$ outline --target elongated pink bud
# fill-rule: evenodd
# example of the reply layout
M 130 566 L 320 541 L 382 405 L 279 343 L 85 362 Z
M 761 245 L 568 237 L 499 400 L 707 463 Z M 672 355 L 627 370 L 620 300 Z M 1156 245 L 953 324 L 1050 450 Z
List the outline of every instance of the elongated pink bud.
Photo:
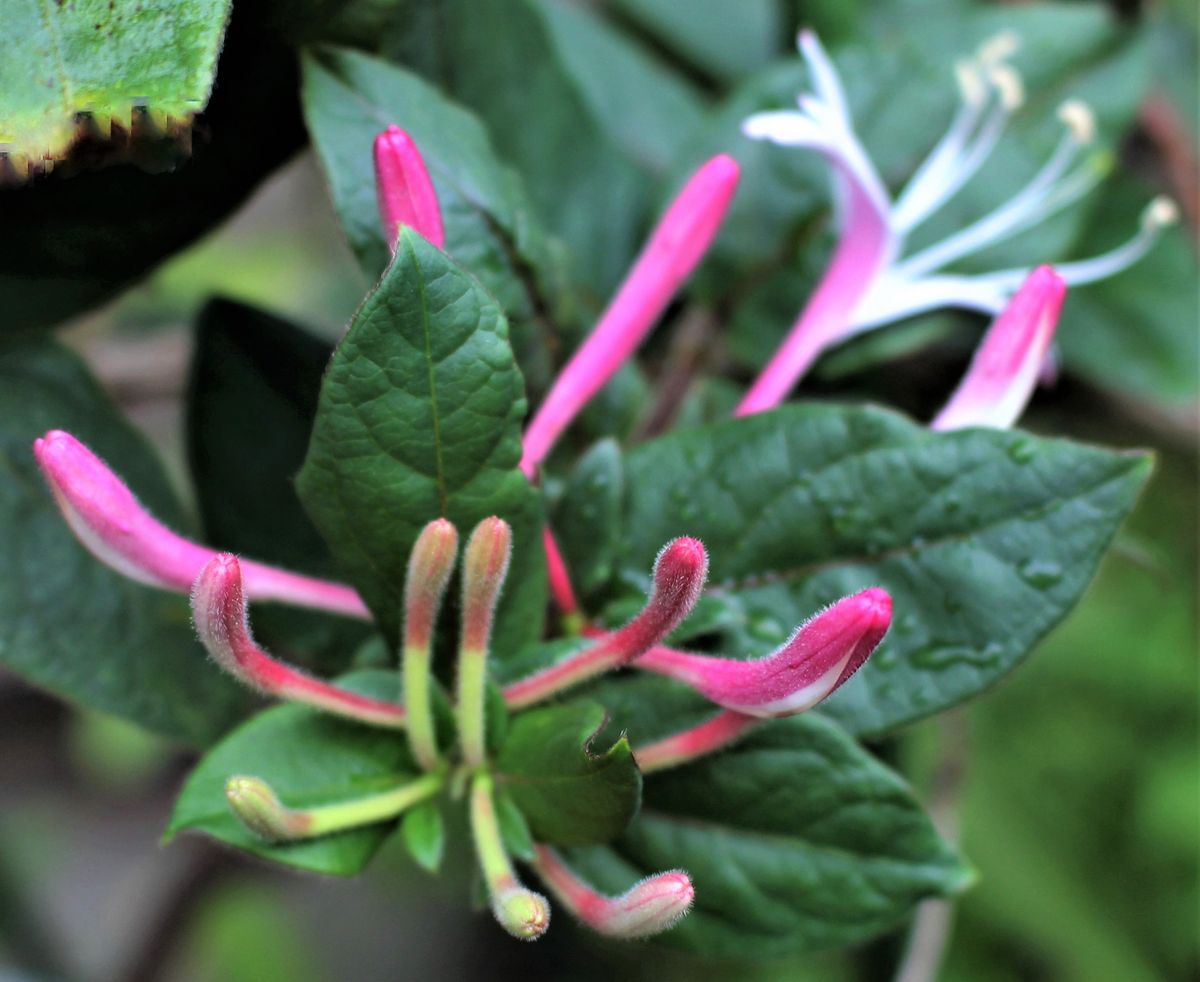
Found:
M 695 538 L 682 537 L 671 541 L 659 552 L 654 565 L 653 586 L 645 607 L 633 620 L 616 632 L 603 636 L 590 648 L 567 660 L 536 673 L 507 687 L 504 691 L 505 701 L 514 708 L 533 704 L 556 692 L 636 659 L 672 632 L 691 611 L 698 599 L 707 575 L 708 558 L 703 544 Z
M 711 245 L 736 190 L 741 168 L 731 156 L 721 154 L 709 160 L 695 172 L 661 218 L 634 265 L 587 339 L 560 373 L 526 431 L 521 469 L 531 477 L 565 428 L 635 350 Z
M 625 939 L 645 938 L 669 930 L 688 912 L 694 899 L 694 888 L 690 877 L 682 870 L 672 870 L 643 879 L 620 896 L 612 897 L 599 893 L 569 868 L 555 851 L 544 845 L 537 844 L 535 868 L 554 896 L 588 927 L 606 936 Z
M 188 593 L 201 570 L 218 552 L 184 539 L 155 520 L 137 500 L 131 491 L 94 453 L 68 433 L 54 430 L 34 442 L 34 455 L 66 521 L 82 544 L 100 561 L 136 581 L 170 591 Z M 246 593 L 252 600 L 272 600 L 329 611 L 366 620 L 371 617 L 356 592 L 347 586 L 303 576 L 247 560 L 243 565 Z
M 244 683 L 264 694 L 280 699 L 308 704 L 328 712 L 378 726 L 396 728 L 405 726 L 405 710 L 401 705 L 362 696 L 315 678 L 270 656 L 255 643 L 250 633 L 239 560 L 230 554 L 218 554 L 204 566 L 193 588 L 191 599 L 194 624 L 201 642 L 219 666 Z
M 783 646 L 762 659 L 746 661 L 692 654 L 661 647 L 652 649 L 637 662 L 638 667 L 680 680 L 719 705 L 755 717 L 781 717 L 803 712 L 826 698 L 857 671 L 884 637 L 891 623 L 892 603 L 888 592 L 878 588 L 871 588 L 838 601 L 800 626 Z
M 958 388 L 930 426 L 936 430 L 949 430 L 973 426 L 1006 428 L 1015 424 L 1032 395 L 1056 329 L 1066 290 L 1066 282 L 1050 266 L 1041 266 L 1032 271 L 1014 297 L 989 328 Z
M 411 137 L 398 126 L 392 125 L 376 137 L 374 145 L 374 159 L 378 205 L 389 248 L 394 255 L 401 227 L 411 227 L 440 249 L 444 246 L 445 238 L 439 201 L 422 155 Z
M 760 718 L 743 714 L 733 710 L 725 710 L 714 717 L 689 729 L 634 749 L 634 757 L 641 771 L 646 774 L 685 764 L 723 749 L 742 737 L 749 730 L 762 723 Z
M 483 764 L 486 748 L 485 702 L 486 688 L 486 661 L 496 606 L 508 571 L 512 542 L 511 527 L 502 519 L 494 516 L 482 520 L 472 532 L 464 552 L 462 590 L 462 619 L 458 666 L 457 709 L 460 740 L 464 762 L 472 766 Z
M 543 545 L 545 554 L 550 592 L 561 613 L 565 616 L 578 616 L 579 612 L 578 604 L 567 567 L 557 542 L 549 526 L 544 526 L 543 531 Z

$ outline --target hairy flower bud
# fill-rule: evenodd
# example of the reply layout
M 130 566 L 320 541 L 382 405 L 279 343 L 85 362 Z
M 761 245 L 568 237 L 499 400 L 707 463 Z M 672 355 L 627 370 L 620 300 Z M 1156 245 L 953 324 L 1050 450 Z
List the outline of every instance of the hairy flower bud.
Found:
M 270 656 L 255 643 L 250 632 L 240 564 L 237 558 L 228 554 L 217 554 L 202 570 L 193 588 L 191 602 L 194 623 L 201 642 L 217 664 L 239 680 L 264 694 L 286 700 L 305 703 L 335 714 L 384 727 L 403 727 L 405 717 L 404 706 L 363 696 L 317 679 Z
M 891 624 L 892 598 L 883 589 L 871 588 L 837 602 L 799 626 L 787 642 L 767 657 L 748 661 L 691 654 L 657 647 L 637 662 L 639 667 L 683 681 L 720 706 L 751 716 L 772 717 L 792 715 L 808 709 L 831 694 L 857 671 L 879 644 Z
M 682 536 L 666 544 L 655 559 L 652 588 L 644 609 L 622 629 L 602 637 L 591 647 L 573 657 L 534 674 L 504 689 L 505 700 L 511 707 L 521 707 L 541 700 L 556 692 L 634 660 L 658 643 L 677 627 L 691 611 L 698 599 L 707 576 L 708 558 L 704 545 L 697 539 Z
M 672 870 L 645 878 L 615 898 L 601 894 L 572 871 L 555 851 L 539 844 L 536 848 L 536 869 L 556 898 L 587 926 L 605 936 L 624 939 L 644 938 L 667 931 L 689 911 L 694 898 L 694 888 L 690 877 L 682 870 Z

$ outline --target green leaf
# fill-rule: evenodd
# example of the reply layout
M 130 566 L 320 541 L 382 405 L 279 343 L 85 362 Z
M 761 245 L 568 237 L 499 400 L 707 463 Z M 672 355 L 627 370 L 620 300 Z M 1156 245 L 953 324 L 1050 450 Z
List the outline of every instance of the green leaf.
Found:
M 514 718 L 507 741 L 496 762 L 497 782 L 511 797 L 524 816 L 536 840 L 563 845 L 579 845 L 608 841 L 620 833 L 637 811 L 641 792 L 641 778 L 627 740 L 620 738 L 603 754 L 592 753 L 592 742 L 605 720 L 604 708 L 594 703 L 574 703 L 525 711 Z
M 502 840 L 506 850 L 513 856 L 527 862 L 532 861 L 535 856 L 533 838 L 527 821 L 510 794 L 505 789 L 500 789 L 495 796 L 495 807 L 497 820 Z
M 513 558 L 497 616 L 492 652 L 500 658 L 540 636 L 546 595 L 539 497 L 517 468 L 521 452 L 520 429 L 526 408 L 521 376 L 513 361 L 504 315 L 478 283 L 422 237 L 407 230 L 401 236 L 396 259 L 357 312 L 326 373 L 308 454 L 297 481 L 301 499 L 387 636 L 396 639 L 409 551 L 424 525 L 440 515 L 455 523 L 464 539 L 479 520 L 497 514 L 513 525 Z
M 622 539 L 621 517 L 624 483 L 620 450 L 615 440 L 605 439 L 595 444 L 574 466 L 552 518 L 552 526 L 570 572 L 573 586 L 581 598 L 588 598 L 607 585 L 616 571 Z
M 436 873 L 440 867 L 444 852 L 445 842 L 444 818 L 438 802 L 430 800 L 421 803 L 404 813 L 400 828 L 403 840 L 410 854 L 419 866 L 432 873 Z
M 390 124 L 402 125 L 418 144 L 438 194 L 446 236 L 446 250 L 497 298 L 513 325 L 519 349 L 536 344 L 538 353 L 527 360 L 544 359 L 542 332 L 568 320 L 560 248 L 540 229 L 517 175 L 499 159 L 480 121 L 420 78 L 384 60 L 337 48 L 319 48 L 303 56 L 303 102 L 309 129 L 349 241 L 370 279 L 380 276 L 389 259 L 377 205 L 372 152 L 374 137 Z
M 184 0 L 165 6 L 122 3 L 117 5 L 107 0 L 75 0 L 51 5 L 40 0 L 11 0 L 4 6 L 5 31 L 10 40 L 0 64 L 0 147 L 19 174 L 65 156 L 78 133 L 77 115 L 84 112 L 103 133 L 115 125 L 132 132 L 136 114 L 143 114 L 159 129 L 189 127 L 192 115 L 206 107 L 211 87 L 231 0 Z
M 317 405 L 323 371 L 333 347 L 288 322 L 236 302 L 217 300 L 206 306 L 199 316 L 187 400 L 188 457 L 207 541 L 215 547 L 316 576 L 339 576 L 327 546 L 298 501 L 293 480 L 303 461 Z M 268 604 L 254 611 L 255 634 L 269 648 L 277 645 L 306 664 L 334 673 L 345 670 L 368 630 L 356 621 Z
M 950 894 L 966 886 L 972 876 L 942 839 L 900 778 L 870 756 L 832 722 L 812 713 L 765 724 L 726 752 L 646 778 L 644 809 L 612 846 L 572 850 L 569 860 L 606 892 L 620 893 L 640 878 L 665 869 L 684 868 L 695 882 L 696 906 L 663 941 L 711 956 L 769 958 L 863 941 L 899 923 L 922 897 Z
M 593 116 L 629 159 L 651 175 L 664 176 L 684 143 L 701 124 L 704 106 L 696 90 L 654 56 L 648 49 L 586 7 L 563 0 L 539 0 L 537 4 L 554 45 Z M 727 22 L 741 23 L 743 17 L 727 17 Z
M 223 793 L 226 781 L 236 775 L 256 776 L 268 783 L 287 807 L 306 808 L 379 793 L 420 775 L 403 738 L 395 732 L 342 720 L 303 706 L 283 705 L 262 711 L 226 737 L 203 757 L 182 788 L 164 836 L 168 840 L 183 830 L 199 830 L 229 844 L 283 864 L 320 873 L 348 876 L 362 870 L 395 825 L 385 822 L 296 843 L 270 844 L 255 836 L 233 814 Z M 338 683 L 364 695 L 393 700 L 399 697 L 399 678 L 397 673 L 367 670 L 342 677 Z
M 49 326 L 106 297 L 141 277 L 166 256 L 185 247 L 242 203 L 263 177 L 295 152 L 305 139 L 295 92 L 295 56 L 272 36 L 264 33 L 252 5 L 242 5 L 226 36 L 219 67 L 221 80 L 204 115 L 204 126 L 187 147 L 168 147 L 167 160 L 138 161 L 154 173 L 128 162 L 80 173 L 96 154 L 93 145 L 53 173 L 25 186 L 1 189 L 6 234 L 0 241 L 0 306 L 5 312 L 3 331 Z
M 1077 602 L 1120 523 L 1131 507 L 1150 469 L 1150 458 L 1014 432 L 975 430 L 936 434 L 874 407 L 790 406 L 774 412 L 669 435 L 641 446 L 625 457 L 627 496 L 625 578 L 636 584 L 664 542 L 683 533 L 700 537 L 710 549 L 710 589 L 742 612 L 740 628 L 722 630 L 722 651 L 729 656 L 759 657 L 784 641 L 795 625 L 840 596 L 874 585 L 884 586 L 894 598 L 895 620 L 889 636 L 863 669 L 824 705 L 854 733 L 877 733 L 948 707 L 987 688 L 1014 667 Z
M 209 662 L 193 634 L 186 600 L 134 583 L 95 560 L 73 537 L 39 474 L 32 453 L 33 440 L 53 428 L 70 431 L 107 461 L 154 514 L 173 527 L 182 528 L 181 510 L 152 451 L 118 415 L 80 360 L 51 341 L 14 338 L 0 342 L 0 467 L 0 534 L 6 542 L 0 558 L 0 662 L 33 684 L 76 702 L 121 716 L 172 738 L 202 744 L 214 738 L 243 713 L 249 700 L 232 681 Z
M 1196 256 L 1183 229 L 1167 229 L 1149 253 L 1131 268 L 1106 281 L 1069 291 L 1057 335 L 1065 366 L 1104 386 L 1119 389 L 1158 403 L 1181 406 L 1200 392 L 1200 309 L 1194 292 L 1183 287 L 1196 279 Z M 1094 255 L 1127 239 L 1138 226 L 1140 212 L 1153 197 L 1153 190 L 1130 179 L 1119 179 L 1106 184 L 1075 251 L 1081 256 Z
M 739 0 L 735 13 L 727 0 L 690 0 L 685 5 L 671 0 L 615 0 L 614 7 L 654 36 L 655 40 L 695 66 L 721 80 L 730 80 L 755 70 L 778 53 L 784 33 L 779 0 Z

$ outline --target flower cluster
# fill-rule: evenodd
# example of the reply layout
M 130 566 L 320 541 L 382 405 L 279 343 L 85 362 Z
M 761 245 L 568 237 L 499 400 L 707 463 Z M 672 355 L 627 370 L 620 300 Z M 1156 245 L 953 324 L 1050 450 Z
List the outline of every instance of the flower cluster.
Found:
M 454 698 L 455 736 L 448 746 L 435 725 L 434 632 L 459 554 L 458 530 L 444 517 L 428 522 L 412 547 L 406 575 L 400 665 L 403 702 L 371 698 L 304 672 L 263 650 L 249 628 L 249 603 L 270 600 L 367 620 L 367 608 L 353 588 L 217 552 L 178 535 L 151 516 L 117 475 L 71 434 L 53 430 L 35 442 L 34 456 L 70 528 L 98 559 L 127 576 L 160 589 L 190 594 L 196 633 L 218 667 L 267 697 L 310 706 L 364 725 L 403 731 L 421 776 L 364 797 L 304 809 L 291 807 L 259 776 L 230 774 L 225 789 L 229 806 L 245 826 L 267 842 L 297 841 L 387 820 L 438 794 L 466 788 L 473 840 L 496 919 L 514 936 L 533 940 L 549 926 L 550 902 L 522 884 L 501 835 L 485 723 L 493 617 L 509 568 L 513 532 L 503 518 L 486 518 L 473 529 L 462 552 L 460 628 Z M 1006 62 L 1013 45 L 1007 36 L 986 46 L 958 72 L 964 105 L 947 133 L 894 204 L 855 136 L 836 72 L 813 34 L 799 39 L 817 94 L 800 98 L 800 111 L 758 114 L 744 123 L 748 136 L 819 151 L 833 166 L 841 237 L 825 277 L 780 350 L 740 403 L 739 415 L 778 405 L 821 350 L 851 334 L 936 305 L 965 306 L 997 314 L 959 388 L 932 424 L 935 429 L 1013 425 L 1028 401 L 1050 346 L 1067 284 L 1104 276 L 1138 258 L 1169 214 L 1167 203 L 1152 205 L 1143 235 L 1116 252 L 1087 262 L 970 277 L 938 272 L 944 265 L 1023 228 L 1079 197 L 1095 180 L 1088 165 L 1071 170 L 1092 129 L 1087 110 L 1074 102 L 1061 107 L 1068 134 L 1041 172 L 1010 202 L 939 244 L 902 259 L 905 235 L 957 191 L 981 166 L 1020 100 L 1020 79 Z M 548 527 L 543 535 L 551 588 L 567 629 L 585 638 L 580 650 L 502 688 L 506 708 L 518 712 L 625 665 L 671 678 L 711 701 L 715 715 L 688 730 L 633 748 L 643 774 L 674 767 L 721 749 L 764 720 L 805 712 L 843 685 L 880 645 L 892 622 L 892 597 L 876 586 L 842 598 L 800 625 L 784 644 L 756 661 L 676 650 L 663 644 L 695 606 L 707 576 L 708 555 L 699 540 L 685 536 L 666 543 L 654 563 L 651 591 L 641 612 L 618 631 L 599 630 L 579 609 L 566 565 Z M 732 156 L 718 155 L 698 168 L 671 203 L 591 333 L 567 363 L 526 428 L 520 468 L 531 481 L 574 418 L 640 344 L 712 244 L 736 190 L 740 169 Z M 666 930 L 688 911 L 694 897 L 691 879 L 679 869 L 649 877 L 618 897 L 605 896 L 581 880 L 550 845 L 536 842 L 530 864 L 559 903 L 600 934 L 636 938 Z M 391 249 L 404 225 L 443 249 L 445 238 L 437 195 L 418 148 L 403 130 L 392 126 L 378 137 L 374 150 L 380 216 Z

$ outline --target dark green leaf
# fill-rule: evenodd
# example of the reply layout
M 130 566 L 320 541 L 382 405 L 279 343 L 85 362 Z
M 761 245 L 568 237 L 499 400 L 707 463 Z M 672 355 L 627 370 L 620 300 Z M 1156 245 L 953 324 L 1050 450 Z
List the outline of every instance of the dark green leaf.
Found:
M 129 162 L 81 174 L 92 158 L 107 151 L 93 139 L 51 174 L 23 187 L 0 188 L 0 211 L 4 213 L 5 235 L 0 244 L 0 306 L 6 311 L 4 330 L 51 325 L 138 279 L 165 256 L 184 247 L 239 205 L 265 175 L 289 157 L 303 143 L 304 132 L 295 94 L 294 54 L 263 31 L 253 6 L 240 5 L 230 24 L 219 64 L 220 82 L 188 147 L 168 146 L 166 161 L 140 161 L 157 172 L 153 174 Z M 180 160 L 181 149 L 191 152 Z
M 385 42 L 386 52 L 421 59 L 422 69 L 446 91 L 477 114 L 486 126 L 499 153 L 518 170 L 542 221 L 569 245 L 572 280 L 589 288 L 595 300 L 603 301 L 622 275 L 637 246 L 638 225 L 653 190 L 621 152 L 595 116 L 563 54 L 556 49 L 545 10 L 532 0 L 441 0 L 437 20 L 437 44 L 409 36 L 407 23 L 396 21 L 403 51 Z M 422 51 L 410 51 L 414 40 Z
M 377 205 L 372 158 L 373 139 L 390 124 L 401 125 L 418 143 L 439 197 L 445 230 L 447 251 L 497 298 L 514 326 L 519 348 L 537 347 L 526 363 L 544 357 L 542 331 L 550 329 L 548 321 L 567 321 L 559 247 L 540 229 L 515 172 L 501 162 L 479 120 L 418 77 L 383 60 L 336 48 L 321 48 L 305 56 L 303 98 L 308 125 L 351 245 L 372 280 L 384 270 L 388 256 Z
M 235 302 L 219 300 L 208 304 L 199 317 L 188 393 L 187 416 L 188 455 L 207 541 L 216 547 L 317 576 L 338 576 L 328 549 L 299 502 L 293 482 L 305 456 L 324 369 L 332 353 L 331 346 L 290 323 Z M 329 673 L 344 670 L 368 630 L 361 624 L 343 618 L 269 605 L 254 611 L 255 634 L 268 648 L 277 645 L 295 656 L 315 656 L 314 665 Z
M 495 807 L 497 820 L 502 840 L 506 850 L 513 856 L 524 861 L 532 861 L 535 855 L 533 838 L 527 821 L 509 793 L 502 788 L 495 796 Z
M 623 830 L 637 810 L 641 792 L 641 779 L 627 741 L 622 737 L 601 754 L 592 753 L 593 738 L 605 721 L 605 710 L 595 703 L 576 703 L 530 710 L 515 716 L 506 744 L 496 763 L 498 785 L 507 791 L 524 815 L 536 840 L 557 844 L 578 845 L 608 841 Z
M 571 575 L 573 586 L 581 598 L 587 598 L 608 584 L 616 570 L 622 535 L 621 516 L 624 487 L 620 449 L 614 440 L 607 439 L 597 443 L 577 463 L 567 482 L 557 507 L 553 513 L 552 526 Z
M 586 7 L 564 0 L 537 0 L 554 45 L 592 114 L 631 160 L 649 173 L 664 176 L 683 143 L 702 122 L 703 105 L 697 91 L 665 66 L 650 51 Z M 727 22 L 740 23 L 743 17 L 727 17 Z
M 1154 402 L 1181 405 L 1195 398 L 1200 385 L 1200 308 L 1195 291 L 1185 288 L 1196 279 L 1196 256 L 1182 229 L 1168 229 L 1147 255 L 1131 268 L 1106 281 L 1070 291 L 1057 335 L 1065 365 L 1106 387 L 1123 390 Z M 1152 198 L 1154 191 L 1130 179 L 1111 181 L 1097 198 L 1095 209 L 1075 251 L 1082 256 L 1093 255 L 1128 238 L 1138 226 L 1140 212 Z
M 0 484 L 0 527 L 5 543 L 0 557 L 0 662 L 35 685 L 94 708 L 117 714 L 165 735 L 193 743 L 205 743 L 219 734 L 244 712 L 249 699 L 208 660 L 192 633 L 186 599 L 138 585 L 101 564 L 79 545 L 62 518 L 33 461 L 32 441 L 51 429 L 66 429 L 87 444 L 120 474 L 149 509 L 166 523 L 181 529 L 181 511 L 151 450 L 116 413 L 82 363 L 52 342 L 14 338 L 0 343 L 0 462 L 5 472 Z
M 114 4 L 106 0 L 77 0 L 49 5 L 39 0 L 13 0 L 5 5 L 5 32 L 10 41 L 5 47 L 0 88 L 0 147 L 19 174 L 63 157 L 78 133 L 77 114 L 84 113 L 104 132 L 115 126 L 131 132 L 135 113 L 144 113 L 158 129 L 190 127 L 192 115 L 206 106 L 231 0 L 183 0 L 166 6 Z
M 902 780 L 874 759 L 831 722 L 811 713 L 765 724 L 732 749 L 692 764 L 647 777 L 643 810 L 613 845 L 572 851 L 570 860 L 605 891 L 620 892 L 645 875 L 672 868 L 685 868 L 695 883 L 696 907 L 663 941 L 712 956 L 768 958 L 862 941 L 899 923 L 922 897 L 950 894 L 965 887 L 972 876 L 938 835 Z
M 401 835 L 410 854 L 420 867 L 432 873 L 436 873 L 440 867 L 444 851 L 445 841 L 444 821 L 440 805 L 437 801 L 426 801 L 417 805 L 405 813 L 401 821 Z
M 287 807 L 304 808 L 334 803 L 385 791 L 420 775 L 402 736 L 394 731 L 374 728 L 328 716 L 306 706 L 288 705 L 265 709 L 226 737 L 203 757 L 181 791 L 165 834 L 167 839 L 188 828 L 202 831 L 222 841 L 283 864 L 317 872 L 346 876 L 360 872 L 395 825 L 386 822 L 301 842 L 270 845 L 245 828 L 229 808 L 223 791 L 228 778 L 239 775 L 256 776 L 269 784 Z M 377 698 L 397 699 L 400 679 L 395 672 L 367 671 L 356 672 L 338 681 L 349 689 Z
M 541 539 L 540 499 L 517 468 L 521 450 L 520 429 L 526 407 L 521 376 L 513 361 L 504 315 L 476 281 L 418 234 L 402 233 L 397 257 L 358 312 L 334 356 L 325 379 L 308 455 L 297 481 L 301 499 L 389 638 L 396 638 L 409 550 L 424 525 L 440 515 L 455 523 L 464 539 L 479 520 L 497 514 L 512 524 L 515 550 L 498 612 L 493 651 L 500 657 L 541 636 L 546 591 Z
M 726 0 L 690 0 L 685 5 L 672 0 L 615 0 L 615 8 L 654 36 L 655 40 L 703 71 L 723 80 L 730 80 L 758 69 L 764 62 L 777 55 L 785 38 L 779 0 L 739 0 L 735 14 Z
M 710 549 L 710 591 L 733 596 L 743 612 L 741 627 L 722 631 L 723 650 L 731 656 L 761 656 L 786 639 L 792 628 L 828 602 L 869 585 L 883 585 L 894 597 L 895 619 L 891 633 L 867 665 L 826 704 L 826 710 L 855 732 L 873 734 L 932 713 L 972 696 L 1004 676 L 1074 606 L 1150 470 L 1149 458 L 1011 432 L 980 430 L 935 434 L 884 410 L 792 405 L 775 412 L 678 433 L 644 444 L 627 456 L 626 576 L 642 576 L 663 543 L 680 534 L 698 535 Z

